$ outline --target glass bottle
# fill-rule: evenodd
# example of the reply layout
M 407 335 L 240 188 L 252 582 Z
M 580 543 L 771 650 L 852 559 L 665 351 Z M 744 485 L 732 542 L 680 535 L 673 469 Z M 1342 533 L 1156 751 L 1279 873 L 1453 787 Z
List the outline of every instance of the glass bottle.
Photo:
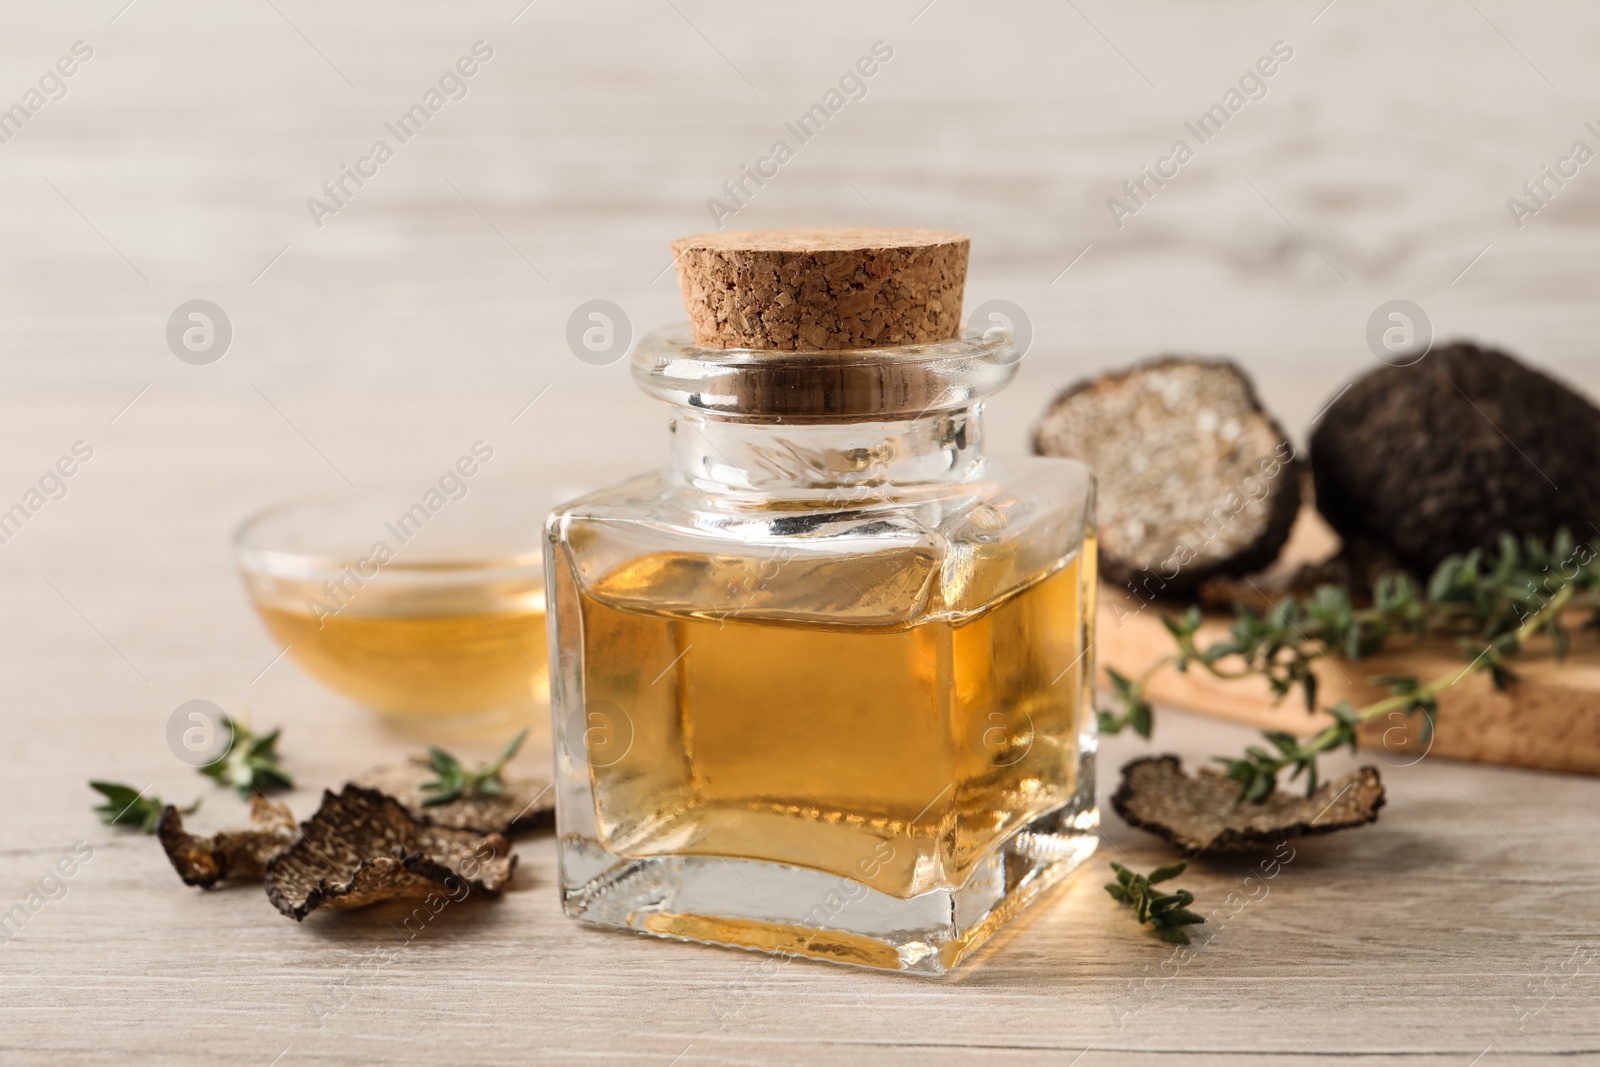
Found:
M 646 933 L 890 969 L 943 974 L 1089 855 L 1097 842 L 1091 699 L 1095 572 L 1092 474 L 1077 461 L 1030 457 L 999 464 L 984 455 L 982 400 L 1012 379 L 1020 359 L 1009 334 L 998 329 L 941 343 L 825 352 L 781 352 L 699 347 L 685 325 L 643 339 L 632 361 L 637 385 L 675 408 L 667 466 L 556 508 L 546 525 L 561 892 L 569 917 Z

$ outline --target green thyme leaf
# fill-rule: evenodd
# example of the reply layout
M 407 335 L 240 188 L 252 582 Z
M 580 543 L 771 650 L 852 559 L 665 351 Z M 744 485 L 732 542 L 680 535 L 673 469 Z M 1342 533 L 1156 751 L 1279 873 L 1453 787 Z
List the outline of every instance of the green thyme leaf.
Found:
M 1107 892 L 1117 901 L 1134 907 L 1136 920 L 1141 924 L 1149 923 L 1161 941 L 1178 944 L 1190 944 L 1190 937 L 1184 927 L 1204 923 L 1204 918 L 1187 909 L 1196 899 L 1190 891 L 1179 889 L 1169 894 L 1156 891 L 1152 885 L 1179 876 L 1187 868 L 1186 860 L 1159 867 L 1148 876 L 1114 862 L 1109 865 L 1116 875 L 1118 881 L 1105 885 Z
M 503 793 L 502 773 L 507 763 L 518 753 L 529 732 L 525 727 L 509 741 L 496 761 L 482 765 L 476 770 L 468 772 L 454 755 L 435 746 L 429 750 L 429 767 L 438 775 L 436 779 L 422 784 L 420 788 L 430 794 L 423 802 L 424 807 L 437 806 L 470 796 L 497 796 Z
M 257 792 L 265 793 L 293 788 L 293 781 L 281 766 L 276 748 L 281 730 L 276 728 L 262 735 L 253 734 L 248 718 L 235 719 L 224 717 L 223 726 L 229 730 L 231 739 L 227 751 L 218 760 L 198 768 L 200 772 L 220 784 L 233 788 L 242 799 L 247 799 Z
M 145 834 L 154 833 L 164 806 L 163 801 L 157 796 L 124 784 L 94 780 L 87 783 L 105 798 L 105 802 L 93 809 L 105 824 L 137 827 Z M 190 814 L 200 808 L 201 800 L 197 798 L 192 804 L 179 810 L 184 814 Z

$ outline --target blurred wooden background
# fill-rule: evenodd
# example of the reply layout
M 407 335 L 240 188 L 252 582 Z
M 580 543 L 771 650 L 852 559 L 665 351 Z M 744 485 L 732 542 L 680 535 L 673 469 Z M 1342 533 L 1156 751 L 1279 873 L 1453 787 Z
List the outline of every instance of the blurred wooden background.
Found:
M 21 898 L 71 841 L 96 841 L 97 857 L 0 955 L 0 1053 L 7 1062 L 439 1062 L 954 1062 L 979 1054 L 1043 1063 L 1176 1062 L 1478 1062 L 1595 1056 L 1595 782 L 1434 762 L 1389 769 L 1391 804 L 1378 827 L 1326 844 L 1133 1017 L 1114 1009 L 1163 953 L 1103 900 L 1091 871 L 957 984 L 938 986 L 796 964 L 757 986 L 745 957 L 581 931 L 556 915 L 549 844 L 525 846 L 523 887 L 483 922 L 465 916 L 401 969 L 336 998 L 382 922 L 290 926 L 247 890 L 194 899 L 147 842 L 98 827 L 84 779 L 119 777 L 186 800 L 200 781 L 168 754 L 161 730 L 176 703 L 202 696 L 283 725 L 303 816 L 322 786 L 414 746 L 282 664 L 242 598 L 226 544 L 237 520 L 266 501 L 353 484 L 425 484 L 477 438 L 498 449 L 487 480 L 601 481 L 653 464 L 665 441 L 665 413 L 631 388 L 625 362 L 590 366 L 566 348 L 566 319 L 583 300 L 615 300 L 639 333 L 682 317 L 666 242 L 713 226 L 706 205 L 881 40 L 894 55 L 730 224 L 738 227 L 825 224 L 945 227 L 973 235 L 968 305 L 1003 297 L 1026 309 L 1036 337 L 1020 381 L 991 407 L 996 450 L 1018 451 L 1050 393 L 1078 376 L 1161 352 L 1233 354 L 1256 375 L 1265 399 L 1296 435 L 1346 380 L 1370 366 L 1365 321 L 1380 302 L 1407 297 L 1427 309 L 1438 335 L 1496 342 L 1595 393 L 1594 292 L 1600 277 L 1600 163 L 1589 163 L 1519 230 L 1505 203 L 1600 121 L 1600 8 L 1570 0 L 1528 6 L 1504 0 L 1067 3 L 924 0 L 779 6 L 679 0 L 412 3 L 128 0 L 0 4 L 0 108 L 19 102 L 78 40 L 94 53 L 0 150 L 0 508 L 10 506 L 78 439 L 95 458 L 0 551 L 1 810 L 0 907 Z M 1106 206 L 1280 41 L 1294 55 L 1150 203 L 1117 229 Z M 305 202 L 358 158 L 478 40 L 493 58 L 320 229 Z M 223 306 L 235 330 L 227 356 L 207 367 L 180 363 L 163 338 L 173 308 L 199 297 Z M 1239 745 L 1239 730 L 1170 717 L 1157 743 L 1197 761 Z M 1106 855 L 1156 863 L 1163 851 L 1110 817 Z M 1198 869 L 1191 887 L 1220 903 L 1244 871 Z M 215 794 L 202 819 L 229 822 L 233 801 Z M 1109 745 L 1104 776 L 1144 745 Z M 305 1006 L 312 995 L 349 1005 L 328 1018 Z

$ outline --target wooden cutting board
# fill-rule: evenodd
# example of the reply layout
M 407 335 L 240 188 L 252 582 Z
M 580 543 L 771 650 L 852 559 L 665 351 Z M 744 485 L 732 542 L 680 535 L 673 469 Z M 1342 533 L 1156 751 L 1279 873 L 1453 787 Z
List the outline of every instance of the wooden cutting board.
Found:
M 1435 735 L 1425 743 L 1420 721 L 1397 712 L 1363 727 L 1362 746 L 1379 751 L 1385 763 L 1402 766 L 1428 756 L 1600 775 L 1600 636 L 1573 620 L 1571 646 L 1565 661 L 1556 662 L 1548 637 L 1537 639 L 1511 664 L 1519 676 L 1506 693 L 1495 689 L 1487 672 L 1476 672 L 1441 692 Z M 1325 714 L 1309 715 L 1299 691 L 1277 704 L 1264 679 L 1220 680 L 1195 667 L 1181 674 L 1167 667 L 1153 678 L 1146 691 L 1153 702 L 1234 722 L 1310 735 L 1328 724 Z M 1097 615 L 1096 656 L 1102 684 L 1108 667 L 1133 678 L 1175 647 L 1159 616 L 1182 613 L 1183 605 L 1141 603 L 1124 591 L 1102 584 Z M 1335 655 L 1318 662 L 1319 706 L 1348 700 L 1357 708 L 1387 696 L 1387 689 L 1369 683 L 1371 677 L 1389 674 L 1414 675 L 1426 681 L 1461 669 L 1468 663 L 1452 641 L 1404 645 L 1356 663 Z M 1277 565 L 1256 581 L 1264 588 L 1305 562 L 1326 558 L 1337 548 L 1337 536 L 1309 508 L 1300 517 Z M 1226 636 L 1232 617 L 1209 613 L 1197 639 L 1201 647 Z

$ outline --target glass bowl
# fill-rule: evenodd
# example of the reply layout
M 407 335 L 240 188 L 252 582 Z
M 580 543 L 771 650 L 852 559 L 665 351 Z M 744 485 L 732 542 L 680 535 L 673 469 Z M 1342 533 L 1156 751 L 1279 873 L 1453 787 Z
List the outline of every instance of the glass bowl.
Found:
M 452 716 L 548 705 L 542 522 L 551 508 L 582 491 L 554 486 L 485 487 L 454 479 L 449 489 L 376 490 L 294 501 L 266 508 L 246 520 L 235 534 L 234 547 L 247 591 L 268 629 L 303 669 L 330 688 L 375 711 L 404 716 Z

